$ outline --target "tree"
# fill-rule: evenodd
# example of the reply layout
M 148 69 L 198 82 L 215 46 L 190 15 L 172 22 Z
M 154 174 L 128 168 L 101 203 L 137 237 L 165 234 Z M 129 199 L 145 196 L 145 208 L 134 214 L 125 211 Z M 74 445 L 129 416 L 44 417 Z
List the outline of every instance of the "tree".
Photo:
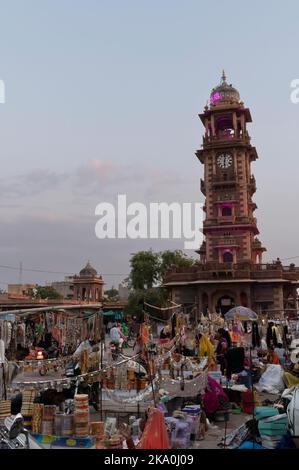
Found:
M 104 293 L 107 297 L 107 299 L 112 301 L 117 301 L 119 298 L 119 294 L 118 290 L 113 287 L 115 286 L 112 286 L 112 288 L 105 291 Z
M 142 315 L 143 305 L 144 302 L 160 307 L 164 307 L 167 306 L 167 302 L 168 294 L 165 288 L 158 287 L 153 288 L 144 290 L 140 289 L 134 291 L 130 293 L 127 305 L 126 305 L 124 310 L 126 314 L 135 315 L 138 317 Z
M 160 253 L 160 272 L 161 280 L 162 280 L 168 270 L 170 269 L 171 265 L 175 265 L 179 267 L 189 267 L 194 265 L 195 264 L 195 260 L 191 258 L 188 258 L 186 254 L 183 251 L 179 250 L 169 251 L 171 250 L 167 250 Z
M 130 261 L 131 268 L 130 279 L 133 289 L 139 290 L 150 289 L 158 282 L 160 275 L 160 258 L 159 253 L 155 253 L 151 250 L 147 251 L 141 251 L 133 255 Z
M 35 298 L 46 299 L 60 299 L 63 297 L 51 286 L 41 286 L 37 285 L 34 289 L 29 289 L 28 294 L 33 297 Z

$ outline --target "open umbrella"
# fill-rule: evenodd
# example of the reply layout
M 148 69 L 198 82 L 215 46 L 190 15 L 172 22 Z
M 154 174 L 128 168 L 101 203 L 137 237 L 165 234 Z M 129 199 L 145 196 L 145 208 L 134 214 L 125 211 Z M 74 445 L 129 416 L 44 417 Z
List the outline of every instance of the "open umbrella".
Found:
M 256 321 L 258 318 L 257 314 L 249 308 L 241 306 L 237 306 L 229 310 L 225 315 L 225 319 L 228 320 L 253 321 Z

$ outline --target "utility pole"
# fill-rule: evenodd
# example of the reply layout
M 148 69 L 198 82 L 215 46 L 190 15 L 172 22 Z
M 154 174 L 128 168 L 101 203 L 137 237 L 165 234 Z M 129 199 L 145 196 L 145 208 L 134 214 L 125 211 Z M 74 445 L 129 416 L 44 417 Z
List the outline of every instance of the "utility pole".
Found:
M 23 270 L 23 265 L 22 261 L 20 261 L 19 266 L 19 283 L 21 286 L 22 282 Z

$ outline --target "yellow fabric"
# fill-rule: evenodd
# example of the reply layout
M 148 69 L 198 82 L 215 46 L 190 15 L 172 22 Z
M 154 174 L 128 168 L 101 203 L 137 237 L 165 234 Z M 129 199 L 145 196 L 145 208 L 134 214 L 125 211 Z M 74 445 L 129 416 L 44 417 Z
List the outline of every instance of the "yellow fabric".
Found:
M 209 358 L 213 358 L 214 356 L 214 349 L 213 345 L 207 336 L 203 335 L 202 335 L 199 341 L 199 356 L 201 357 L 208 356 Z
M 287 386 L 287 388 L 292 388 L 294 386 L 299 384 L 299 378 L 298 378 L 290 373 L 289 372 L 285 372 L 284 376 L 284 380 Z

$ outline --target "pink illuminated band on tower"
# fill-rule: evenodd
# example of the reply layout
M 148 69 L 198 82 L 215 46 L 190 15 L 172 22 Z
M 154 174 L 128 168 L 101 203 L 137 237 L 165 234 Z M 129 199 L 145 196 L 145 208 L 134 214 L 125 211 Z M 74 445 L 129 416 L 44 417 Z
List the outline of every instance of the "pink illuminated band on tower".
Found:
M 210 97 L 210 102 L 213 104 L 221 99 L 221 95 L 220 92 L 217 92 L 213 93 Z

